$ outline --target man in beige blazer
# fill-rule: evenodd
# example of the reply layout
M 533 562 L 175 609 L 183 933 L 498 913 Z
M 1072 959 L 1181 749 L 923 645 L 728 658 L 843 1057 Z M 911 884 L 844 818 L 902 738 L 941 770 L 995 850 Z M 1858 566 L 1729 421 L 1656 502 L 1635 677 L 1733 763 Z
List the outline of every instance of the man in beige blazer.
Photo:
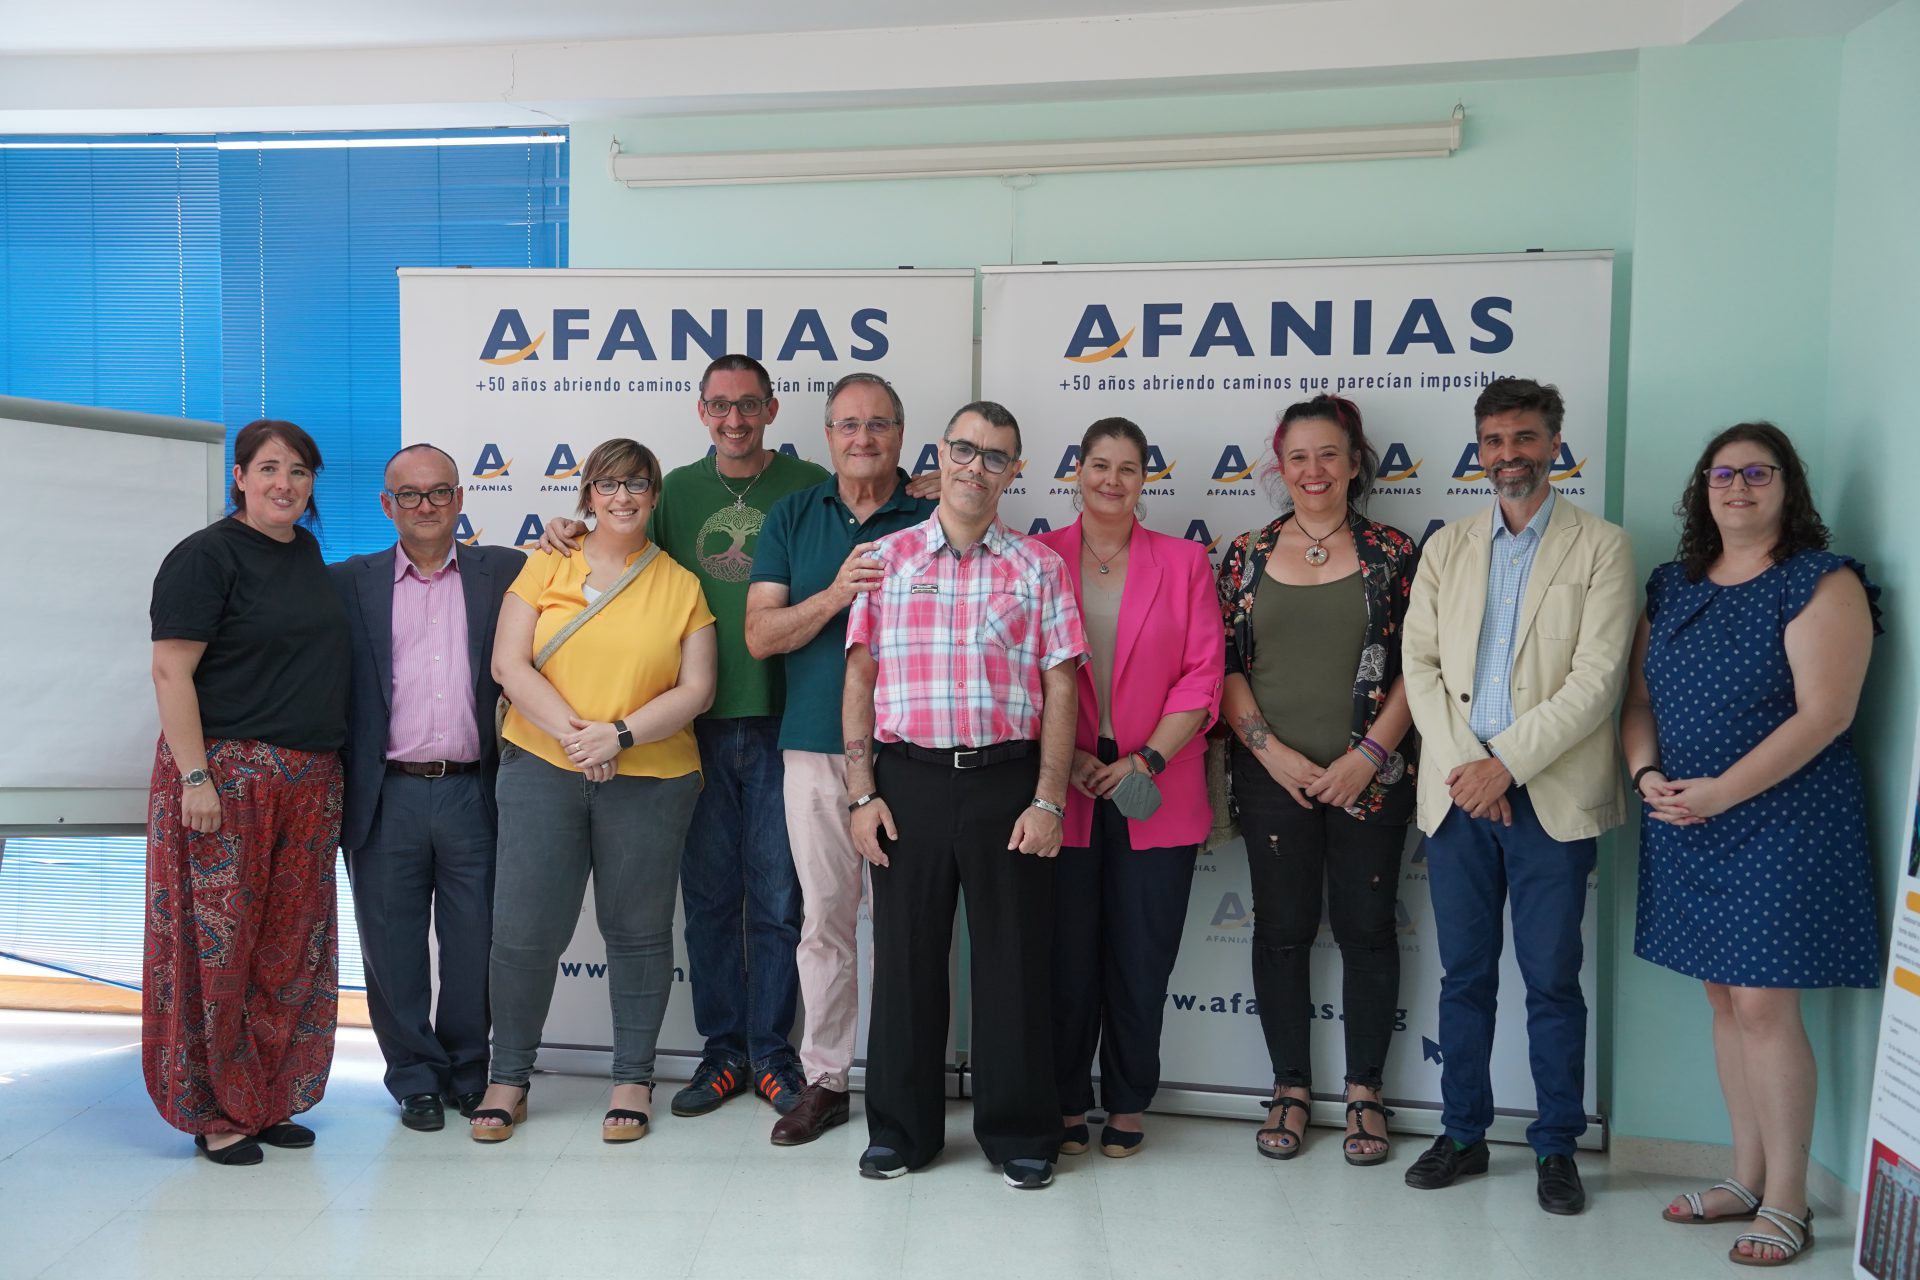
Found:
M 1547 477 L 1560 451 L 1564 402 L 1556 388 L 1525 379 L 1499 379 L 1488 386 L 1474 406 L 1479 461 L 1499 500 L 1490 513 L 1458 520 L 1435 533 L 1423 550 L 1404 628 L 1403 659 L 1409 704 L 1422 740 L 1417 820 L 1426 836 L 1430 888 L 1444 973 L 1439 1008 L 1444 1133 L 1406 1172 L 1409 1186 L 1432 1190 L 1489 1167 L 1484 1135 L 1495 1111 L 1489 1076 L 1505 901 L 1511 894 L 1514 947 L 1527 994 L 1529 1052 L 1538 1116 L 1527 1132 L 1537 1157 L 1538 1201 L 1549 1213 L 1578 1214 L 1586 1201 L 1572 1153 L 1585 1125 L 1584 1089 L 1587 1009 L 1579 982 L 1587 878 L 1595 867 L 1597 836 L 1627 817 L 1614 718 L 1623 688 L 1636 611 L 1634 569 L 1627 533 L 1556 495 Z

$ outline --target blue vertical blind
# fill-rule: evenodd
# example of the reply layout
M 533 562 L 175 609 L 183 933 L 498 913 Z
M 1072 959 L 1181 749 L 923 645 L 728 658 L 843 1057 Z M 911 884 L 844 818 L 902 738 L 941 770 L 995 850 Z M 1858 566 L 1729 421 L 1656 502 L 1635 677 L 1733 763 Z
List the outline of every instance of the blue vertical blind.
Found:
M 377 506 L 382 465 L 399 444 L 398 269 L 402 267 L 559 267 L 567 261 L 567 151 L 564 132 L 492 130 L 455 133 L 47 140 L 0 139 L 0 393 L 221 421 L 232 431 L 261 416 L 293 420 L 313 434 L 326 464 L 317 489 L 323 551 L 330 561 L 391 544 L 394 533 Z M 134 839 L 7 840 L 0 855 L 0 952 L 131 986 L 141 981 L 145 843 Z M 341 869 L 341 985 L 363 985 L 358 944 Z

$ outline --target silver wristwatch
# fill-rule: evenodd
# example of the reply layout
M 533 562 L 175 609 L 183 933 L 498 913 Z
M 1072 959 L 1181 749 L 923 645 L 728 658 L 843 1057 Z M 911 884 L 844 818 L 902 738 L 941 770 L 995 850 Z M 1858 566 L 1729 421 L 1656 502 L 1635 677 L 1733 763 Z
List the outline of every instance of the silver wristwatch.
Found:
M 183 775 L 183 784 L 191 788 L 205 785 L 212 779 L 208 770 L 204 768 L 197 768 Z
M 1031 807 L 1038 808 L 1055 816 L 1064 819 L 1065 813 L 1064 808 L 1036 795 L 1030 802 Z

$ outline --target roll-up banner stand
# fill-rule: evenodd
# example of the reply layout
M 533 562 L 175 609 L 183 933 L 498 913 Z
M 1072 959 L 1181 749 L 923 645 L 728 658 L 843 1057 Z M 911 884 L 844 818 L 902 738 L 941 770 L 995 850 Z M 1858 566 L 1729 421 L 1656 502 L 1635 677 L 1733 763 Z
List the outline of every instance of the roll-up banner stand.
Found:
M 1025 468 L 1002 502 L 1011 527 L 1032 532 L 1070 523 L 1080 436 L 1095 419 L 1119 415 L 1139 423 L 1152 444 L 1142 518 L 1150 528 L 1206 543 L 1215 555 L 1238 534 L 1275 518 L 1270 441 L 1280 410 L 1324 391 L 1353 399 L 1382 458 L 1378 490 L 1366 512 L 1420 539 L 1447 520 L 1486 517 L 1494 497 L 1475 456 L 1472 403 L 1494 377 L 1525 376 L 1556 384 L 1565 395 L 1564 447 L 1551 475 L 1561 495 L 1595 512 L 1605 511 L 1612 254 L 1596 252 L 1349 260 L 983 268 L 981 395 L 1008 405 L 1023 425 Z M 1201 857 L 1166 1011 L 1159 1109 L 1251 1119 L 1273 1080 L 1250 982 L 1252 910 L 1244 846 L 1236 840 Z M 1414 831 L 1403 866 L 1398 912 L 1402 970 L 1399 1013 L 1384 1085 L 1401 1131 L 1438 1132 L 1441 1064 L 1436 1014 L 1441 973 L 1421 841 Z M 1492 1070 L 1497 1116 L 1490 1138 L 1519 1141 L 1536 1108 L 1527 1055 L 1524 993 L 1508 934 Z M 1343 1070 L 1339 954 L 1323 916 L 1313 972 L 1315 1121 L 1338 1124 Z M 1603 1145 L 1595 1094 L 1595 890 L 1592 882 L 1580 942 L 1589 1015 L 1585 1103 L 1594 1124 L 1583 1144 Z
M 1866 1164 L 1859 1185 L 1863 1187 L 1856 1237 L 1854 1275 L 1882 1280 L 1909 1280 L 1920 1275 L 1920 799 L 1920 743 L 1916 743 L 1914 771 L 1907 784 L 1909 841 L 1898 885 L 1869 1118 Z
M 973 270 L 868 271 L 422 270 L 400 271 L 402 442 L 436 444 L 455 457 L 467 495 L 458 533 L 464 541 L 529 547 L 551 515 L 573 515 L 581 466 L 597 443 L 631 436 L 653 449 L 667 471 L 710 453 L 710 441 L 696 408 L 701 373 L 721 353 L 745 352 L 768 366 L 780 406 L 766 443 L 830 468 L 823 433 L 826 391 L 848 372 L 873 372 L 893 382 L 909 409 L 907 440 L 934 438 L 948 413 L 972 398 Z M 611 1045 L 605 954 L 589 892 L 576 934 L 560 961 L 541 1065 L 604 1073 Z M 675 913 L 675 986 L 658 1043 L 664 1074 L 686 1076 L 701 1053 L 686 978 L 683 920 Z M 863 908 L 860 941 L 861 973 L 870 973 L 870 933 Z M 867 983 L 863 980 L 860 1055 L 864 1057 Z

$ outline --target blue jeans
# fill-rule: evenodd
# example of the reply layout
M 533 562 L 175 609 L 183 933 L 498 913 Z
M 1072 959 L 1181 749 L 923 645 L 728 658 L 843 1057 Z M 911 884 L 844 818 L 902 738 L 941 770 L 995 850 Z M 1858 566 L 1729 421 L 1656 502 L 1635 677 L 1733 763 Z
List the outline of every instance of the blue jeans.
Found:
M 802 919 L 802 899 L 786 828 L 778 717 L 746 717 L 694 722 L 704 781 L 680 864 L 686 944 L 696 1028 L 705 1041 L 706 1056 L 757 1069 L 778 1060 L 798 1061 L 788 1039 L 794 1021 L 798 989 L 796 957 Z
M 1444 973 L 1439 1004 L 1444 1132 L 1460 1143 L 1481 1139 L 1495 1114 L 1489 1071 L 1503 940 L 1502 917 L 1509 894 L 1516 959 L 1525 985 L 1530 1066 L 1536 1092 L 1537 1119 L 1527 1127 L 1528 1141 L 1539 1156 L 1570 1155 L 1587 1126 L 1583 1099 L 1587 1011 L 1579 980 L 1583 951 L 1580 930 L 1587 902 L 1587 880 L 1596 865 L 1597 840 L 1556 841 L 1541 827 L 1524 787 L 1507 792 L 1513 819 L 1511 828 L 1452 809 L 1427 844 L 1431 898 Z

